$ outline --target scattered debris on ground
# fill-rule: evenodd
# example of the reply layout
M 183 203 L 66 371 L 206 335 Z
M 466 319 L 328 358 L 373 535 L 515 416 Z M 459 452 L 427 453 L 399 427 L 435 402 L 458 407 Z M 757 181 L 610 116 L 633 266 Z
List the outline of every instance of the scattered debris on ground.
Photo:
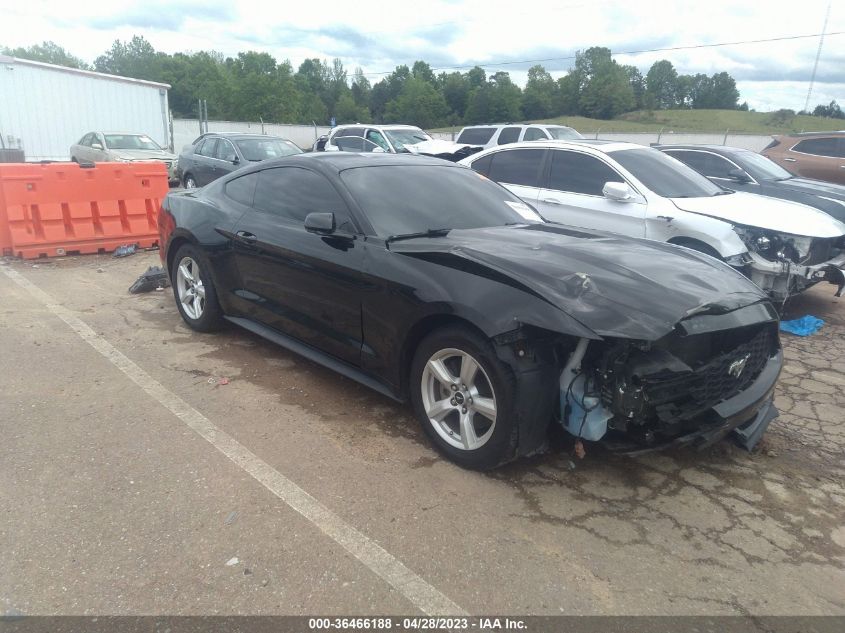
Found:
M 166 270 L 159 266 L 151 266 L 129 287 L 129 293 L 134 294 L 144 293 L 169 287 L 170 283 Z
M 126 244 L 118 247 L 114 252 L 113 257 L 117 258 L 130 256 L 137 252 L 137 244 Z
M 798 319 L 780 322 L 780 330 L 799 336 L 808 336 L 814 334 L 819 331 L 824 324 L 823 320 L 810 315 L 807 315 Z

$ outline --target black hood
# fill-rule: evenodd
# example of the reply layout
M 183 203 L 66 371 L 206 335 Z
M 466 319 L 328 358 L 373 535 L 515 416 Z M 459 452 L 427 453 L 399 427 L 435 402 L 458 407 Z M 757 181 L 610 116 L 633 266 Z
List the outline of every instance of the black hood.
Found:
M 797 177 L 775 181 L 779 187 L 787 188 L 794 191 L 828 197 L 838 200 L 845 201 L 845 186 L 827 182 L 804 178 Z
M 528 226 L 454 230 L 444 237 L 414 239 L 390 244 L 391 250 L 518 286 L 550 303 L 600 336 L 613 336 L 643 340 L 655 340 L 669 333 L 682 318 L 698 312 L 725 312 L 766 300 L 765 294 L 750 281 L 725 264 L 706 255 L 667 244 L 603 233 L 585 232 L 554 224 L 537 224 Z

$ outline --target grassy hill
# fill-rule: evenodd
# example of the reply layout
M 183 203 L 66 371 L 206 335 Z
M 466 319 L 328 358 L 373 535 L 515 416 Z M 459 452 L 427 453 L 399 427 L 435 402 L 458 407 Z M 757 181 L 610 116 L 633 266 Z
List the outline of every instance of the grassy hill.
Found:
M 733 134 L 754 134 L 763 135 L 807 131 L 825 131 L 845 129 L 845 120 L 802 115 L 788 116 L 784 117 L 776 113 L 750 112 L 734 110 L 664 110 L 662 111 L 639 111 L 627 113 L 613 120 L 600 120 L 577 116 L 564 116 L 546 120 L 541 122 L 560 124 L 572 127 L 583 134 L 590 134 L 599 130 L 604 133 L 632 133 L 639 132 L 646 133 L 671 132 L 712 132 L 724 133 L 727 129 Z M 439 131 L 447 132 L 457 128 L 448 128 Z

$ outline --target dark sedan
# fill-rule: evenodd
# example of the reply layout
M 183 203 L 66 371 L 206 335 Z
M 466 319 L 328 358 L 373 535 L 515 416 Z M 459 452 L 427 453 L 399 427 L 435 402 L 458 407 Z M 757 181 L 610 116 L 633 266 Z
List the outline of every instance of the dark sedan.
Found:
M 717 184 L 727 188 L 805 204 L 825 212 L 840 221 L 845 222 L 845 186 L 796 176 L 766 157 L 752 151 L 733 147 L 702 145 L 659 145 L 658 149 L 688 165 Z
M 462 466 L 483 469 L 541 450 L 554 419 L 579 440 L 600 440 L 621 449 L 636 450 L 676 443 L 710 444 L 734 430 L 748 448 L 754 445 L 777 412 L 771 398 L 782 363 L 776 310 L 755 285 L 719 260 L 682 247 L 572 228 L 547 222 L 503 187 L 460 165 L 420 156 L 336 152 L 307 154 L 248 167 L 199 190 L 168 194 L 160 210 L 161 255 L 172 279 L 176 303 L 184 321 L 194 330 L 211 331 L 230 321 L 398 400 L 409 400 L 425 432 L 440 451 Z
M 244 166 L 258 162 L 302 153 L 301 149 L 291 141 L 283 138 L 256 134 L 223 134 L 209 133 L 201 136 L 191 145 L 185 148 L 178 159 L 177 173 L 185 189 L 201 187 Z

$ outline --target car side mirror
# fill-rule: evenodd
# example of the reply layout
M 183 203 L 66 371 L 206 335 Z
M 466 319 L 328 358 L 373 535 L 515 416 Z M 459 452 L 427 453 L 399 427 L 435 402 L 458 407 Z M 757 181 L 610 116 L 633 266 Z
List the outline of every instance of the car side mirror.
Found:
M 231 163 L 234 165 L 238 165 L 240 162 L 240 160 L 238 156 L 236 156 L 232 159 Z
M 103 150 L 103 145 L 97 142 L 95 142 L 91 144 L 91 148 L 94 149 L 99 150 Z
M 749 175 L 745 170 L 737 168 L 738 169 L 733 169 L 728 172 L 728 176 L 733 180 L 738 182 L 745 183 L 752 181 Z
M 310 213 L 305 217 L 304 225 L 307 231 L 322 234 L 330 234 L 334 232 L 336 228 L 334 214 L 330 212 L 317 212 Z
M 604 196 L 609 199 L 622 202 L 630 201 L 633 197 L 633 192 L 627 183 L 619 182 L 606 182 L 602 191 Z

